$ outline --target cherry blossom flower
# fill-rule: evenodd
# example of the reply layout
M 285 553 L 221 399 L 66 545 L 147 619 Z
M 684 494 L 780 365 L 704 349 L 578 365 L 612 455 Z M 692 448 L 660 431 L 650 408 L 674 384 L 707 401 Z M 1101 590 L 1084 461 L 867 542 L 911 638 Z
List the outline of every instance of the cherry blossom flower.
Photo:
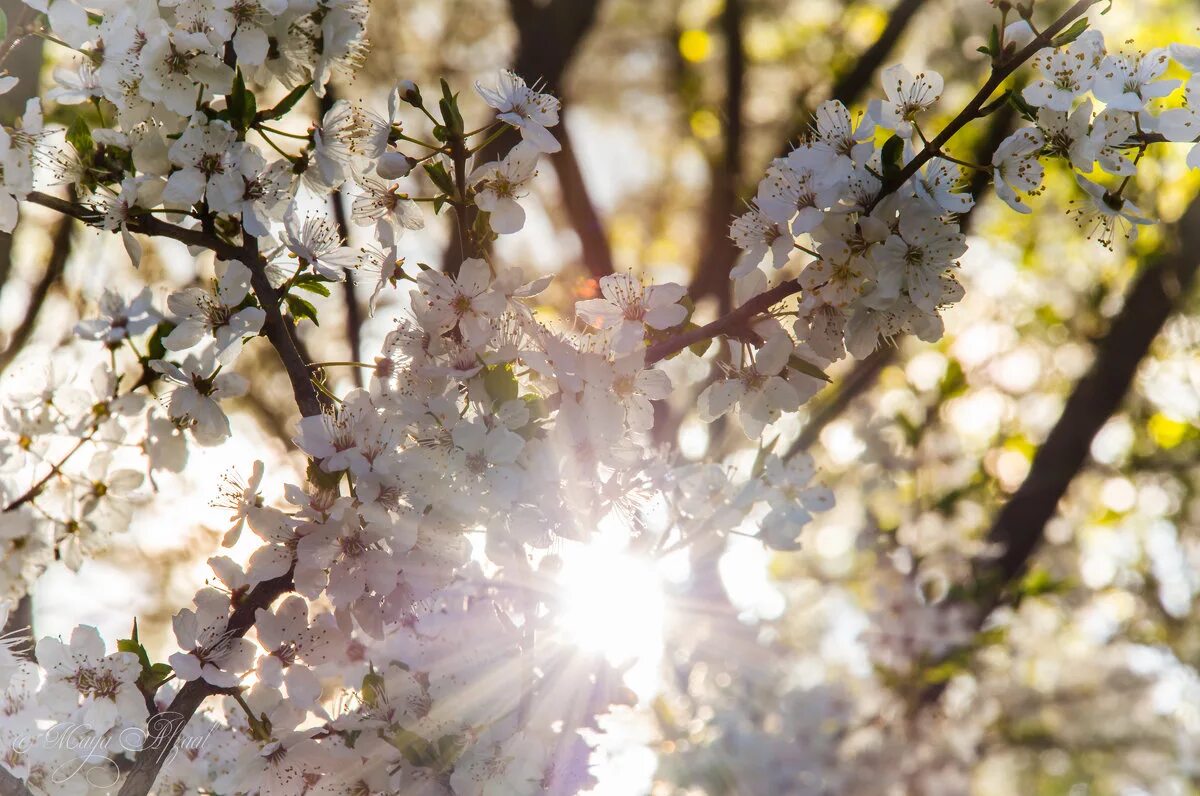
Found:
M 797 454 L 786 461 L 775 455 L 767 457 L 764 467 L 764 482 L 762 491 L 756 496 L 770 505 L 770 511 L 761 521 L 761 537 L 771 548 L 782 550 L 793 550 L 798 548 L 797 538 L 801 529 L 811 521 L 813 512 L 828 511 L 834 504 L 833 492 L 824 486 L 810 483 L 815 474 L 815 464 L 808 454 Z
M 517 201 L 525 195 L 527 186 L 536 175 L 538 150 L 530 144 L 522 143 L 513 148 L 503 160 L 482 165 L 472 172 L 467 181 L 475 185 L 478 208 L 490 214 L 489 223 L 496 234 L 513 234 L 524 226 L 525 212 Z
M 1200 75 L 1193 75 L 1185 85 L 1185 93 L 1186 103 L 1185 107 L 1168 109 L 1159 116 L 1159 130 L 1169 141 L 1194 142 L 1200 137 Z M 1200 168 L 1200 144 L 1191 148 L 1188 155 L 1188 165 L 1193 169 Z
M 505 297 L 492 289 L 491 269 L 485 260 L 470 258 L 462 262 L 458 276 L 454 278 L 434 271 L 423 271 L 416 280 L 425 304 L 426 319 L 441 331 L 458 330 L 467 346 L 483 345 L 491 335 L 491 321 L 504 310 Z
M 994 183 L 997 195 L 1013 209 L 1026 214 L 1033 211 L 1017 192 L 1033 193 L 1040 188 L 1044 175 L 1044 168 L 1037 157 L 1046 143 L 1041 131 L 1031 128 L 1025 128 L 1017 131 L 1004 140 L 993 155 Z
M 883 70 L 882 81 L 887 101 L 873 100 L 870 105 L 870 113 L 878 125 L 894 132 L 902 138 L 911 138 L 913 131 L 913 123 L 918 115 L 932 107 L 940 99 L 944 85 L 943 77 L 936 72 L 928 70 L 914 74 L 904 65 L 898 64 Z
M 1088 233 L 1089 237 L 1095 237 L 1101 245 L 1111 248 L 1117 235 L 1121 233 L 1128 241 L 1136 240 L 1138 225 L 1151 223 L 1150 219 L 1144 216 L 1139 208 L 1127 199 L 1108 190 L 1105 186 L 1087 179 L 1080 175 L 1076 175 L 1077 182 L 1089 197 L 1088 203 L 1075 210 L 1079 225 Z
M 255 624 L 259 643 L 267 653 L 258 659 L 257 672 L 262 681 L 274 688 L 281 688 L 286 681 L 288 697 L 296 706 L 308 706 L 316 703 L 321 693 L 321 686 L 311 667 L 320 665 L 332 659 L 333 653 L 341 638 L 336 630 L 319 621 L 310 623 L 308 603 L 301 597 L 294 595 L 284 600 L 275 611 L 258 608 Z
M 1093 92 L 1100 101 L 1105 102 L 1110 109 L 1137 113 L 1143 110 L 1148 101 L 1169 95 L 1179 84 L 1179 80 L 1158 80 L 1169 65 L 1169 54 L 1167 48 L 1158 48 L 1144 55 L 1118 54 L 1106 56 L 1094 78 Z
M 190 354 L 179 365 L 163 360 L 150 361 L 150 367 L 176 386 L 170 390 L 166 403 L 169 417 L 182 427 L 190 430 L 201 445 L 216 445 L 230 436 L 229 420 L 221 409 L 219 401 L 243 395 L 249 386 L 246 379 L 235 372 L 223 373 L 211 350 L 207 350 L 201 355 Z
M 214 353 L 221 364 L 227 365 L 233 362 L 240 352 L 243 338 L 259 334 L 265 319 L 265 311 L 257 306 L 241 307 L 250 289 L 250 270 L 244 264 L 234 261 L 218 261 L 216 268 L 218 277 L 215 296 L 202 288 L 188 288 L 170 295 L 167 302 L 168 307 L 177 318 L 177 326 L 162 341 L 168 351 L 182 351 L 197 345 L 205 336 L 211 334 L 215 339 Z
M 885 301 L 894 300 L 903 290 L 915 306 L 926 312 L 932 312 L 941 301 L 943 276 L 967 250 L 965 238 L 958 230 L 957 225 L 944 222 L 935 213 L 920 205 L 909 205 L 901 215 L 897 231 L 871 252 L 879 268 L 877 275 L 877 296 Z
M 559 151 L 562 147 L 547 128 L 558 125 L 560 102 L 551 95 L 539 93 L 528 86 L 522 78 L 511 71 L 503 70 L 500 74 L 495 88 L 488 88 L 477 82 L 476 90 L 487 104 L 498 111 L 497 118 L 519 130 L 523 138 L 542 153 L 553 153 Z
M 302 264 L 312 266 L 317 273 L 329 279 L 340 281 L 345 278 L 346 269 L 352 267 L 356 261 L 356 252 L 345 244 L 333 221 L 321 216 L 307 217 L 301 220 L 294 205 L 285 213 L 284 242 L 289 252 L 300 260 Z
M 81 320 L 75 327 L 76 334 L 85 339 L 102 341 L 108 346 L 118 346 L 126 339 L 143 334 L 157 324 L 159 317 L 153 308 L 149 288 L 145 288 L 131 301 L 127 302 L 116 292 L 106 289 L 99 300 L 99 318 Z
M 1104 57 L 1103 40 L 1096 31 L 1086 31 L 1066 48 L 1040 53 L 1034 60 L 1034 64 L 1044 76 L 1032 82 L 1022 90 L 1022 98 L 1033 107 L 1064 113 L 1070 112 L 1074 101 L 1090 88 L 1100 60 Z
M 215 589 L 206 588 L 195 594 L 195 609 L 183 608 L 173 619 L 173 626 L 177 642 L 183 651 L 170 654 L 168 661 L 180 679 L 186 681 L 202 679 L 211 685 L 220 688 L 235 687 L 253 662 L 255 651 L 253 643 L 248 640 L 231 635 L 228 624 L 230 618 L 228 597 Z
M 767 254 L 771 253 L 773 268 L 778 269 L 786 265 L 793 252 L 795 242 L 786 223 L 774 220 L 756 206 L 752 206 L 749 211 L 734 219 L 730 231 L 730 236 L 736 246 L 743 251 L 737 263 L 730 272 L 731 279 L 743 277 L 755 270 Z
M 1085 173 L 1091 173 L 1099 153 L 1099 148 L 1091 132 L 1092 113 L 1093 107 L 1090 98 L 1082 103 L 1070 113 L 1053 110 L 1047 107 L 1040 109 L 1037 116 L 1038 125 L 1043 134 L 1046 148 L 1050 153 L 1066 158 L 1075 170 Z
M 800 405 L 800 397 L 795 388 L 782 376 L 795 347 L 786 334 L 773 335 L 741 368 L 731 368 L 724 378 L 706 387 L 699 397 L 697 405 L 701 418 L 709 423 L 737 407 L 741 424 L 748 437 L 759 437 L 766 425 L 779 419 L 785 411 L 792 411 Z
M 40 695 L 49 705 L 72 714 L 83 700 L 79 720 L 101 733 L 112 728 L 137 724 L 144 721 L 147 715 L 145 699 L 136 682 L 142 670 L 136 655 L 127 651 L 105 655 L 104 643 L 95 627 L 80 625 L 73 630 L 69 646 L 52 637 L 45 637 L 38 642 L 36 651 L 38 663 L 46 671 L 46 682 Z
M 265 464 L 257 459 L 252 466 L 252 472 L 248 481 L 244 483 L 237 477 L 236 470 L 223 474 L 219 488 L 219 497 L 212 505 L 230 509 L 233 513 L 231 519 L 231 525 L 222 538 L 222 546 L 231 547 L 238 541 L 247 517 L 253 510 L 261 508 L 263 503 L 259 488 L 265 471 Z
M 660 330 L 670 329 L 684 322 L 688 314 L 687 309 L 679 303 L 687 293 L 684 287 L 674 283 L 647 285 L 627 274 L 610 274 L 599 279 L 599 287 L 603 298 L 581 301 L 576 303 L 576 315 L 593 326 L 610 332 L 612 349 L 619 354 L 630 353 L 641 345 L 649 329 Z
M 200 117 L 187 127 L 178 140 L 173 143 L 169 151 L 170 162 L 179 168 L 171 173 L 163 192 L 163 201 L 170 205 L 185 208 L 189 208 L 205 198 L 209 184 L 235 168 L 233 145 L 237 134 L 227 122 L 216 120 L 205 123 Z

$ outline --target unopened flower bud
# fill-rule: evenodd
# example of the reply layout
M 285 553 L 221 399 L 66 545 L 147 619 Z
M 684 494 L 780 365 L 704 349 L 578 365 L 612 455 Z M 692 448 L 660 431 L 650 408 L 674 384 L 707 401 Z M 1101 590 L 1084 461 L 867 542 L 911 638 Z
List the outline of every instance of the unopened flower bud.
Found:
M 410 80 L 403 80 L 398 83 L 397 90 L 399 97 L 405 102 L 415 107 L 421 106 L 422 102 L 422 98 L 419 88 L 416 83 Z
M 380 178 L 387 180 L 399 179 L 408 175 L 416 162 L 403 153 L 396 151 L 388 151 L 382 155 L 376 166 L 376 172 Z

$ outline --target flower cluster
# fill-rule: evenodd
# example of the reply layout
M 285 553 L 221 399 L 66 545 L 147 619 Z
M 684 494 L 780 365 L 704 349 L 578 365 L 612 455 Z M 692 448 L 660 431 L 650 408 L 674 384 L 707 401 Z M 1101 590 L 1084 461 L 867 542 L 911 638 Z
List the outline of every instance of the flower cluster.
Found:
M 224 543 L 232 548 L 247 528 L 259 542 L 244 563 L 213 555 L 211 579 L 173 619 L 177 652 L 154 664 L 134 633 L 109 655 L 94 628 L 38 643 L 38 665 L 17 662 L 0 643 L 3 746 L 49 722 L 83 722 L 99 740 L 76 764 L 121 775 L 108 756 L 136 756 L 135 769 L 159 765 L 122 740 L 176 701 L 212 696 L 186 730 L 213 739 L 158 773 L 158 792 L 498 794 L 573 794 L 593 784 L 587 761 L 603 715 L 630 701 L 618 668 L 570 643 L 555 612 L 563 556 L 616 525 L 637 549 L 659 551 L 742 533 L 775 550 L 796 551 L 814 515 L 834 506 L 809 457 L 775 453 L 767 431 L 818 392 L 828 364 L 902 333 L 938 340 L 942 309 L 963 297 L 955 266 L 967 247 L 958 220 L 974 201 L 959 189 L 958 165 L 920 126 L 944 88 L 936 72 L 884 71 L 884 95 L 857 121 L 838 101 L 819 106 L 812 136 L 772 166 L 730 234 L 744 253 L 732 271 L 736 310 L 701 327 L 684 286 L 610 273 L 563 323 L 547 322 L 537 306 L 551 281 L 496 262 L 490 244 L 524 227 L 526 197 L 541 156 L 558 150 L 559 101 L 509 71 L 476 90 L 495 120 L 468 133 L 458 97 L 444 83 L 434 111 L 415 83 L 398 83 L 384 112 L 339 98 L 304 133 L 284 130 L 310 93 L 322 97 L 334 68 L 357 64 L 365 49 L 366 0 L 195 0 L 102 4 L 102 14 L 69 0 L 54 0 L 45 10 L 50 32 L 82 56 L 50 95 L 61 104 L 91 101 L 113 125 L 44 130 L 37 102 L 0 140 L 0 228 L 11 229 L 17 200 L 34 200 L 35 162 L 74 192 L 78 217 L 121 236 L 136 266 L 144 235 L 170 237 L 213 255 L 212 276 L 170 294 L 159 308 L 146 290 L 129 300 L 107 292 L 76 333 L 105 354 L 86 387 L 57 377 L 5 405 L 0 484 L 0 597 L 16 599 L 54 558 L 76 567 L 123 526 L 156 471 L 180 472 L 191 444 L 218 446 L 234 433 L 226 408 L 250 386 L 235 368 L 246 345 L 264 336 L 283 361 L 302 415 L 291 442 L 309 460 L 305 481 L 286 485 L 286 507 L 263 500 L 261 462 L 245 485 L 231 478 L 220 499 L 232 512 Z M 1169 55 L 1109 54 L 1090 31 L 1041 51 L 1038 80 L 1017 101 L 1037 124 L 1004 141 L 987 167 L 1002 198 L 1020 211 L 1042 182 L 1042 158 L 1064 157 L 1075 170 L 1122 179 L 1110 189 L 1081 177 L 1108 245 L 1123 222 L 1146 222 L 1123 195 L 1141 153 L 1155 140 L 1194 140 L 1194 109 L 1148 110 L 1176 86 L 1159 79 Z M 345 278 L 372 284 L 371 310 L 398 294 L 404 310 L 368 369 L 369 385 L 338 395 L 297 346 L 297 325 L 319 318 L 311 299 Z M 656 407 L 681 389 L 661 362 L 699 344 L 713 374 L 695 399 L 701 421 L 732 415 L 760 448 L 754 462 L 677 463 L 656 441 Z M 723 709 L 732 727 L 715 749 L 740 757 L 744 738 L 772 731 L 759 759 L 786 758 L 816 770 L 836 741 L 805 723 L 846 715 L 838 695 L 761 681 L 740 684 L 759 703 L 784 702 L 783 716 L 747 718 Z M 900 671 L 971 640 L 974 618 L 906 592 L 883 607 L 874 646 L 879 664 Z M 400 239 L 442 213 L 453 214 L 462 258 L 441 271 L 404 261 Z M 77 750 L 35 745 L 0 759 L 0 766 L 38 787 Z M 508 128 L 522 141 L 489 163 L 467 164 Z M 799 256 L 809 259 L 791 280 L 771 287 L 763 260 L 780 269 Z M 431 144 L 405 128 L 407 110 L 434 121 Z M 1177 47 L 1173 57 L 1187 68 L 1200 67 L 1194 51 Z M 348 197 L 348 223 L 323 208 Z M 783 792 L 763 766 L 760 790 Z M 799 292 L 792 323 L 778 306 Z

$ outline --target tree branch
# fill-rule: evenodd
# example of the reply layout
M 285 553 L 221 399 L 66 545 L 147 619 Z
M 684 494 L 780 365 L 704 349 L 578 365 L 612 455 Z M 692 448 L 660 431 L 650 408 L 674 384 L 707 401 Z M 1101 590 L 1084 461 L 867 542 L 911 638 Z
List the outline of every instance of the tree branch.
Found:
M 63 219 L 55 229 L 51 251 L 42 276 L 34 287 L 24 315 L 12 333 L 8 345 L 0 356 L 0 373 L 4 372 L 12 363 L 31 337 L 39 316 L 52 287 L 61 277 L 72 248 L 72 229 L 75 221 L 69 217 Z
M 148 724 L 147 745 L 141 750 L 117 796 L 145 796 L 151 789 L 158 774 L 191 717 L 208 696 L 222 693 L 222 689 L 213 686 L 202 679 L 186 682 L 165 710 L 152 716 Z M 270 607 L 277 598 L 293 589 L 293 576 L 291 570 L 285 575 L 257 584 L 234 610 L 227 625 L 230 638 L 242 638 L 254 623 L 257 609 Z
M 899 0 L 889 14 L 887 23 L 877 39 L 869 46 L 855 62 L 854 67 L 835 81 L 828 98 L 841 102 L 848 107 L 857 102 L 871 83 L 876 72 L 889 57 L 926 0 Z M 802 95 L 796 97 L 795 105 L 801 109 L 793 118 L 787 135 L 779 152 L 779 157 L 786 157 L 795 142 L 806 134 L 812 122 L 812 110 L 806 106 Z
M 724 146 L 720 157 L 714 160 L 710 174 L 711 186 L 704 216 L 704 239 L 695 278 L 688 288 L 693 299 L 716 294 L 720 303 L 719 312 L 728 312 L 731 298 L 728 271 L 739 253 L 728 234 L 728 224 L 737 207 L 743 168 L 744 108 L 746 57 L 744 42 L 745 18 L 743 0 L 726 0 L 720 19 L 720 25 L 725 45 L 725 69 Z
M 1125 304 L 1096 348 L 1095 359 L 1066 402 L 1062 414 L 1035 456 L 1028 475 L 1000 512 L 988 534 L 988 541 L 1003 548 L 1003 554 L 984 570 L 1007 585 L 1022 575 L 1044 537 L 1044 530 L 1071 481 L 1083 469 L 1095 436 L 1120 406 L 1133 381 L 1139 365 L 1175 307 L 1192 287 L 1200 260 L 1200 199 L 1194 201 L 1181 219 L 1173 225 L 1176 237 L 1174 246 L 1145 267 L 1126 296 Z
M 588 190 L 567 126 L 565 110 L 560 113 L 560 123 L 555 132 L 561 147 L 560 151 L 550 156 L 559 182 L 564 208 L 580 241 L 582 262 L 590 274 L 597 279 L 616 271 L 606 231 Z
M 755 316 L 768 310 L 777 303 L 787 297 L 800 291 L 801 287 L 798 279 L 789 279 L 751 299 L 731 312 L 706 325 L 693 329 L 649 347 L 646 352 L 646 363 L 647 367 L 693 344 L 719 335 L 737 331 L 748 330 Z
M 1024 48 L 1014 55 L 995 65 L 988 79 L 966 106 L 910 161 L 889 180 L 885 180 L 875 201 L 868 211 L 886 196 L 896 190 L 919 172 L 924 165 L 934 158 L 941 155 L 944 147 L 954 135 L 969 123 L 983 115 L 982 110 L 997 90 L 1013 72 L 1042 49 L 1050 45 L 1053 39 L 1075 20 L 1084 15 L 1090 7 L 1102 0 L 1078 0 L 1069 9 L 1039 34 Z
M 512 20 L 518 35 L 512 69 L 530 84 L 539 83 L 544 90 L 561 95 L 563 77 L 584 37 L 593 25 L 602 0 L 553 0 L 540 4 L 527 0 L 509 0 Z M 550 156 L 559 180 L 565 208 L 580 239 L 584 265 L 597 277 L 612 272 L 612 258 L 602 224 L 588 193 L 566 129 L 564 116 L 555 132 L 563 150 Z M 518 139 L 514 130 L 508 130 L 477 155 L 477 162 L 487 162 L 514 145 Z M 461 229 L 455 225 L 443 257 L 443 270 L 454 264 L 454 259 L 461 250 Z
M 242 262 L 251 270 L 251 285 L 265 313 L 264 333 L 277 352 L 288 374 L 298 407 L 304 416 L 319 414 L 328 403 L 328 399 L 318 394 L 312 383 L 308 364 L 298 351 L 291 324 L 283 318 L 280 309 L 281 295 L 271 284 L 266 274 L 266 264 L 258 251 L 257 240 L 248 234 L 242 246 L 227 242 L 213 233 L 200 229 L 191 229 L 165 222 L 148 214 L 129 219 L 126 227 L 132 232 L 167 238 L 212 251 L 221 259 Z M 27 200 L 93 225 L 97 223 L 97 213 L 91 209 L 66 200 L 38 192 L 28 194 Z
M 817 440 L 822 430 L 841 415 L 858 397 L 868 391 L 886 367 L 899 356 L 898 338 L 890 345 L 878 349 L 867 358 L 856 362 L 852 370 L 842 380 L 832 398 L 814 410 L 796 440 L 784 455 L 786 459 L 809 449 Z M 991 160 L 991 155 L 1009 134 L 1016 118 L 1015 109 L 1010 105 L 997 112 L 992 118 L 988 130 L 973 157 L 976 161 Z M 987 172 L 972 170 L 968 178 L 968 191 L 976 202 L 966 213 L 960 215 L 960 230 L 964 235 L 969 233 L 975 218 L 976 211 L 991 185 L 991 176 Z
M 343 281 L 343 296 L 346 319 L 345 325 L 350 361 L 361 361 L 362 310 L 357 294 L 355 282 L 348 275 Z M 343 200 L 343 192 L 339 189 L 332 194 L 331 199 L 335 222 L 342 240 L 349 245 L 350 231 Z M 335 86 L 331 84 L 326 86 L 324 95 L 320 99 L 320 111 L 322 118 L 332 107 L 337 98 L 337 92 Z M 351 377 L 355 386 L 361 388 L 363 385 L 362 372 L 355 367 L 351 372 Z
M 1011 588 L 1023 575 L 1045 538 L 1045 529 L 1072 481 L 1085 467 L 1094 437 L 1121 406 L 1140 364 L 1176 306 L 1187 296 L 1195 281 L 1200 258 L 1200 198 L 1196 198 L 1173 227 L 1175 244 L 1146 265 L 1128 292 L 1123 306 L 1096 347 L 1092 365 L 1070 394 L 1059 419 L 1035 455 L 1029 473 L 997 515 L 987 535 L 988 542 L 1001 548 L 1000 556 L 977 562 L 975 579 L 983 594 L 975 622 L 979 625 L 1011 594 Z M 925 687 L 917 696 L 915 709 L 935 703 L 945 688 L 945 682 Z

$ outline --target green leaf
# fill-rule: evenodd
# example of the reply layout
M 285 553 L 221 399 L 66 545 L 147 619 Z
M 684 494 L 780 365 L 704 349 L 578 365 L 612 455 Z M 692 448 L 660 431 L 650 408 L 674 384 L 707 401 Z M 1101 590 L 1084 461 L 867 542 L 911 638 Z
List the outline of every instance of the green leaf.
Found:
M 308 273 L 297 277 L 293 283 L 294 287 L 316 294 L 326 297 L 330 297 L 331 293 L 325 283 L 327 280 L 318 274 Z
M 312 321 L 315 325 L 319 326 L 319 322 L 316 308 L 310 303 L 304 299 L 294 295 L 289 294 L 285 298 L 289 313 L 298 321 L 306 318 Z
M 1053 577 L 1046 569 L 1040 567 L 1030 571 L 1019 584 L 1018 591 L 1021 598 L 1038 596 L 1062 592 L 1068 586 L 1067 581 Z
M 376 672 L 372 666 L 368 673 L 364 675 L 360 691 L 362 702 L 369 707 L 374 708 L 380 705 L 385 696 L 385 682 L 383 676 Z
M 279 119 L 286 115 L 303 97 L 312 85 L 311 81 L 294 88 L 272 108 L 256 113 L 255 120 L 259 122 Z
M 426 172 L 434 184 L 441 192 L 452 196 L 456 190 L 454 182 L 444 166 L 441 162 L 428 162 L 422 165 Z
M 495 404 L 501 404 L 507 401 L 516 399 L 519 394 L 519 386 L 517 378 L 511 364 L 488 366 L 484 373 L 484 385 L 487 392 Z
M 449 771 L 461 755 L 466 746 L 466 739 L 460 735 L 445 735 L 438 739 L 436 747 L 438 755 L 438 771 Z
M 456 137 L 461 137 L 465 131 L 465 124 L 457 103 L 457 95 L 453 94 L 446 80 L 442 78 L 441 85 L 443 95 L 439 105 L 442 115 L 443 123 L 449 136 Z
M 7 38 L 8 26 L 7 14 L 0 8 L 0 40 L 3 40 Z
M 788 367 L 801 373 L 824 381 L 828 383 L 833 381 L 820 367 L 796 355 L 792 355 L 788 361 Z
M 1030 121 L 1036 121 L 1037 111 L 1023 99 L 1019 92 L 1009 92 L 1007 101 L 1013 105 L 1023 118 Z
M 148 360 L 162 359 L 166 357 L 167 351 L 162 340 L 174 330 L 175 324 L 169 321 L 164 320 L 157 325 L 154 332 L 149 341 L 146 356 Z
M 751 473 L 751 478 L 758 478 L 764 472 L 766 459 L 773 451 L 780 437 L 777 437 L 768 444 L 759 448 L 752 466 Z
M 253 92 L 247 90 L 242 73 L 239 68 L 235 73 L 231 91 L 227 98 L 228 111 L 230 124 L 238 130 L 243 131 L 248 130 L 256 117 L 256 100 Z
M 392 732 L 390 736 L 384 736 L 385 740 L 395 747 L 410 764 L 420 767 L 429 766 L 436 763 L 439 751 L 429 742 L 417 734 L 402 728 L 398 728 Z
M 707 352 L 714 341 L 713 338 L 709 337 L 700 340 L 688 346 L 689 350 L 698 357 L 703 357 Z M 695 326 L 695 324 L 690 324 L 690 326 Z
M 1088 27 L 1088 22 L 1087 18 L 1083 17 L 1078 19 L 1068 28 L 1053 39 L 1051 43 L 1053 47 L 1058 48 L 1066 45 L 1076 40 Z
M 78 152 L 82 159 L 88 159 L 96 148 L 87 121 L 81 116 L 77 116 L 69 126 L 65 136 L 68 143 Z
M 904 139 L 897 135 L 892 135 L 884 144 L 881 150 L 882 173 L 885 180 L 892 180 L 899 174 L 903 167 Z

